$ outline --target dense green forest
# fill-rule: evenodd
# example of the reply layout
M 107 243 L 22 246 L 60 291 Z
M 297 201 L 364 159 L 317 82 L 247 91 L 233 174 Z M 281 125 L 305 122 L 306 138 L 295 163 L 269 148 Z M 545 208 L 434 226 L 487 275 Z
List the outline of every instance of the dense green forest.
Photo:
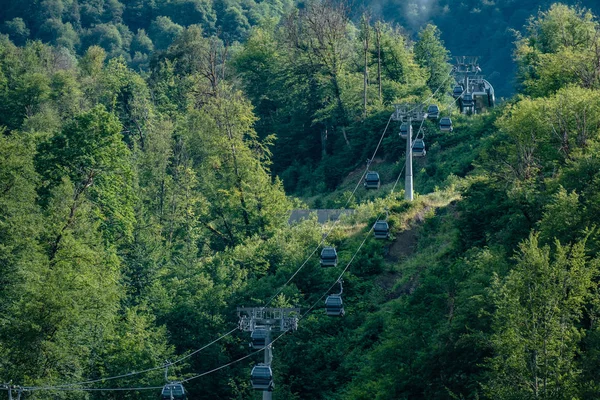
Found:
M 0 32 L 8 35 L 15 44 L 22 45 L 28 40 L 38 40 L 63 48 L 66 53 L 82 55 L 91 44 L 101 46 L 110 57 L 122 56 L 135 71 L 147 71 L 155 52 L 165 50 L 183 30 L 191 25 L 199 25 L 205 34 L 217 36 L 229 45 L 247 40 L 254 26 L 272 23 L 292 10 L 296 2 L 289 0 L 214 0 L 176 0 L 162 1 L 140 0 L 27 0 L 1 0 Z M 516 71 L 513 60 L 514 40 L 526 33 L 523 28 L 531 16 L 551 5 L 552 0 L 459 0 L 363 0 L 358 2 L 347 2 L 348 16 L 357 26 L 364 12 L 373 19 L 398 24 L 409 39 L 416 40 L 419 31 L 429 23 L 438 26 L 447 48 L 455 55 L 479 56 L 483 72 L 494 84 L 497 96 L 507 98 L 514 94 L 518 81 L 515 77 Z M 600 6 L 594 2 L 582 2 L 596 13 L 600 13 Z M 576 0 L 564 0 L 563 4 L 574 5 L 582 3 Z M 297 2 L 300 8 L 305 2 Z
M 437 14 L 385 21 L 359 7 L 328 0 L 297 3 L 243 1 L 4 1 L 0 39 L 0 355 L 0 384 L 26 387 L 26 399 L 155 399 L 167 379 L 184 382 L 190 398 L 248 399 L 262 396 L 249 385 L 250 370 L 263 356 L 248 349 L 249 334 L 238 328 L 237 306 L 301 307 L 303 313 L 297 331 L 276 337 L 273 364 L 276 399 L 600 399 L 600 382 L 596 379 L 600 349 L 599 310 L 600 115 L 600 24 L 590 10 L 563 4 L 498 3 L 494 13 L 512 14 L 522 35 L 497 41 L 510 44 L 518 94 L 484 115 L 461 116 L 448 93 L 452 87 L 450 53 L 441 38 L 461 35 L 451 24 L 425 24 Z M 404 144 L 390 115 L 396 102 L 433 102 L 454 119 L 454 132 L 442 134 L 434 121 L 423 123 L 428 156 L 414 161 L 416 199 L 409 203 L 395 181 L 403 182 Z M 288 225 L 290 210 L 298 208 L 337 208 L 348 206 L 356 211 L 335 224 L 320 225 L 315 218 Z M 345 317 L 326 317 L 322 301 L 343 270 Z M 368 192 L 360 185 L 367 157 L 384 182 L 379 190 Z M 336 268 L 320 268 L 318 257 L 321 243 L 337 247 L 340 262 Z M 387 242 L 372 238 L 372 223 L 386 215 L 393 235 Z M 496 21 L 470 36 L 490 44 Z M 450 5 L 442 19 L 463 18 Z M 462 54 L 478 51 L 463 41 Z

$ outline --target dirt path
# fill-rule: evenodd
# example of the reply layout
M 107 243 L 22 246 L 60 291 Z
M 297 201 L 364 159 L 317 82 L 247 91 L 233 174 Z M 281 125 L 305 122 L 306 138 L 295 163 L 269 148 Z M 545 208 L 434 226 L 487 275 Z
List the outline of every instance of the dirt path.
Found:
M 410 227 L 412 228 L 396 233 L 394 242 L 390 245 L 386 259 L 388 262 L 398 262 L 407 258 L 415 252 L 418 240 L 418 236 L 416 231 L 418 227 Z

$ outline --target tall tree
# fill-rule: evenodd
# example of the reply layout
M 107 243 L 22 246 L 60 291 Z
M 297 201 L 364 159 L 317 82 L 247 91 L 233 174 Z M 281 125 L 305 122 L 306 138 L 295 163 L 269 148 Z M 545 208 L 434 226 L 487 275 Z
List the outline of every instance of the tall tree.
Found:
M 453 81 L 448 77 L 451 69 L 448 63 L 449 59 L 449 51 L 445 48 L 440 36 L 440 31 L 436 26 L 429 24 L 419 32 L 419 38 L 414 47 L 415 57 L 416 62 L 428 72 L 427 84 L 431 91 L 433 92 L 439 89 L 438 99 L 446 93 Z
M 326 1 L 311 1 L 303 10 L 291 12 L 285 19 L 285 38 L 290 51 L 325 77 L 331 93 L 330 97 L 325 108 L 316 119 L 323 122 L 331 128 L 339 128 L 347 145 L 351 144 L 345 131 L 349 122 L 348 113 L 343 101 L 342 84 L 341 79 L 350 55 L 349 41 L 346 33 L 348 22 L 348 11 L 342 2 Z
M 368 79 L 368 71 L 371 33 L 371 29 L 369 17 L 367 14 L 363 14 L 361 18 L 360 27 L 360 37 L 362 41 L 363 49 L 364 68 L 363 71 L 363 118 L 366 118 L 367 114 L 367 106 L 368 100 L 367 91 L 369 82 Z
M 502 399 L 570 399 L 578 397 L 580 367 L 577 362 L 578 345 L 585 333 L 577 325 L 583 315 L 585 305 L 590 296 L 594 278 L 597 273 L 597 262 L 588 260 L 585 253 L 586 239 L 580 241 L 571 246 L 563 246 L 557 241 L 553 252 L 549 246 L 539 247 L 537 234 L 531 234 L 529 238 L 520 245 L 515 267 L 503 281 L 497 278 L 493 284 L 493 293 L 496 310 L 494 314 L 492 344 L 496 355 L 488 360 L 490 371 L 490 382 L 487 388 L 489 396 Z

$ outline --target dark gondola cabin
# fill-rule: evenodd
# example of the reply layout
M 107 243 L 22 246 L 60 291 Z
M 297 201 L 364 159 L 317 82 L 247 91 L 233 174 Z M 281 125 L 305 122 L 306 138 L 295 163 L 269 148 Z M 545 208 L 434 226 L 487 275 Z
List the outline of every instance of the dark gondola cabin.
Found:
M 266 328 L 262 328 L 258 327 L 252 331 L 251 336 L 251 347 L 254 349 L 260 349 L 264 348 L 267 344 L 267 340 L 269 332 Z
M 402 123 L 400 127 L 400 130 L 399 134 L 402 139 L 407 139 L 410 131 L 412 130 L 412 126 L 410 124 L 406 123 Z
M 184 399 L 188 399 L 184 388 L 181 383 L 169 383 L 163 387 L 161 394 L 161 399 L 165 400 L 169 400 L 173 399 L 175 400 Z
M 341 295 L 337 294 L 333 294 L 328 296 L 325 301 L 325 306 L 327 316 L 343 316 L 344 312 L 343 303 Z
M 323 267 L 337 266 L 338 259 L 336 249 L 333 247 L 324 247 L 321 252 L 320 259 L 320 265 Z
M 374 237 L 377 239 L 388 239 L 389 237 L 389 226 L 387 222 L 388 221 L 377 221 L 374 225 L 373 232 L 374 230 Z
M 461 85 L 458 85 L 454 86 L 452 94 L 455 99 L 458 99 L 463 93 L 464 89 Z
M 472 93 L 465 93 L 462 98 L 461 100 L 461 104 L 463 112 L 466 111 L 471 111 L 475 104 Z
M 379 189 L 380 185 L 380 178 L 378 173 L 376 172 L 368 172 L 365 177 L 364 187 L 367 189 Z
M 252 388 L 256 390 L 268 391 L 272 391 L 274 387 L 272 370 L 270 366 L 262 363 L 256 365 L 251 372 L 251 380 Z
M 425 144 L 423 140 L 421 139 L 416 139 L 413 145 L 412 152 L 414 157 L 424 157 L 426 154 Z
M 451 118 L 449 117 L 444 117 L 440 119 L 439 128 L 440 126 L 440 131 L 445 132 L 451 132 L 453 131 L 453 127 Z
M 439 115 L 439 108 L 437 105 L 433 104 L 431 106 L 430 104 L 427 110 L 428 118 L 433 120 L 434 119 L 438 119 Z

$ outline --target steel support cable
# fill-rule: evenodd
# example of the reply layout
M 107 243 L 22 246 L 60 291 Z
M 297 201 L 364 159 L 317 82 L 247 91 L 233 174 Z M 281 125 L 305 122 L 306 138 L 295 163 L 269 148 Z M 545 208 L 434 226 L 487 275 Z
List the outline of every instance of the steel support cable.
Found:
M 305 266 L 322 245 L 338 223 L 340 218 L 334 221 L 334 222 L 318 244 L 300 266 L 279 289 L 265 304 L 263 307 L 267 307 L 284 289 L 297 275 Z M 369 160 L 368 164 L 354 188 L 348 197 L 343 207 L 346 208 L 349 204 L 368 171 L 371 163 L 374 159 L 381 145 L 382 141 L 385 136 L 393 116 L 393 113 L 388 120 L 384 130 L 379 140 L 373 155 Z
M 340 220 L 338 217 L 334 222 L 318 244 L 301 265 L 270 299 L 267 301 L 263 307 L 267 307 L 284 289 L 304 267 L 322 245 Z M 393 116 L 393 113 L 389 119 L 376 147 L 376 148 L 365 170 L 351 193 L 348 197 L 343 207 L 344 209 L 348 206 L 360 184 L 364 178 L 381 145 Z M 425 104 L 436 95 L 438 91 L 442 88 L 449 78 L 452 76 L 450 71 L 444 80 L 432 94 L 432 95 L 420 104 Z M 424 120 L 422 121 L 419 130 L 422 128 Z M 416 109 L 416 107 L 409 111 L 409 112 Z
M 373 224 L 354 253 L 350 260 L 333 284 L 308 308 L 306 312 L 301 315 L 298 320 L 299 321 L 305 318 L 337 284 L 350 267 L 358 254 L 366 242 L 366 241 L 374 228 Z M 185 383 L 210 374 L 235 364 L 263 351 L 264 351 L 267 346 L 264 347 L 235 360 L 210 370 L 182 380 L 181 383 Z M 274 338 L 270 343 L 270 345 L 277 341 L 286 334 L 290 330 L 286 330 Z M 399 180 L 398 177 L 389 194 L 393 193 Z M 404 166 L 399 173 L 399 177 L 400 177 L 404 171 Z M 384 214 L 380 213 L 377 217 L 377 221 Z
M 425 100 L 424 101 L 419 103 L 424 105 L 429 102 L 432 98 L 434 98 L 437 93 L 443 86 L 452 75 L 452 71 L 450 71 L 443 82 L 439 85 L 437 89 Z M 415 107 L 410 110 L 407 112 L 411 112 L 415 110 L 416 110 L 417 107 Z
M 202 351 L 230 335 L 240 328 L 236 327 L 211 342 L 187 355 L 183 356 L 172 362 L 169 362 L 159 366 L 139 371 L 134 371 L 124 374 L 103 378 L 66 384 L 49 386 L 24 386 L 23 388 L 30 391 L 45 390 L 52 390 L 72 387 L 73 386 L 87 385 L 97 383 L 134 376 L 141 374 L 163 369 L 170 366 L 175 365 L 185 360 Z M 84 390 L 79 388 L 76 390 Z

